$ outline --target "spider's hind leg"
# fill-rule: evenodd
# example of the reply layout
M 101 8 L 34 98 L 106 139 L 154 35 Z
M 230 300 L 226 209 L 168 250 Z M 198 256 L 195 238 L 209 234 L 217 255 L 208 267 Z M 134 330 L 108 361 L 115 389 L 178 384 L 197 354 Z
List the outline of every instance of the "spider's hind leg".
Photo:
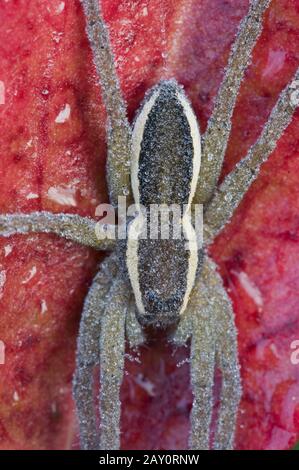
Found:
M 213 307 L 210 302 L 211 293 L 208 286 L 205 286 L 201 280 L 199 279 L 194 287 L 190 301 L 190 306 L 183 316 L 173 341 L 178 344 L 185 344 L 187 339 L 191 336 L 191 356 L 190 354 L 191 383 L 193 394 L 193 403 L 190 420 L 191 420 L 191 427 L 189 439 L 189 448 L 196 450 L 208 450 L 210 446 L 210 432 L 213 404 L 214 370 L 215 368 L 215 331 Z
M 109 291 L 112 283 L 112 278 L 116 275 L 117 267 L 113 254 L 102 263 L 101 268 L 94 280 L 85 301 L 78 340 L 77 357 L 77 364 L 74 378 L 73 391 L 77 409 L 80 427 L 80 432 L 81 448 L 86 450 L 99 449 L 99 437 L 97 428 L 94 397 L 94 382 L 93 378 L 95 365 L 99 365 L 99 342 L 101 325 L 100 324 L 103 313 L 105 297 Z
M 101 324 L 100 349 L 100 381 L 101 385 L 100 392 L 100 449 L 107 450 L 118 450 L 120 447 L 120 422 L 121 412 L 120 389 L 123 378 L 125 347 L 125 323 L 130 299 L 132 292 L 122 272 L 114 281 L 106 301 L 106 307 Z
M 191 384 L 194 397 L 191 414 L 191 430 L 189 440 L 189 449 L 202 450 L 209 449 L 211 418 L 212 420 L 214 378 L 215 364 L 215 340 L 213 328 L 212 311 L 208 302 L 208 298 L 204 293 L 198 303 L 201 310 L 201 315 L 198 310 L 194 318 L 193 326 L 194 330 L 191 340 Z
M 214 445 L 216 449 L 229 449 L 233 447 L 236 419 L 241 393 L 241 387 L 237 345 L 237 336 L 231 303 L 222 284 L 221 277 L 217 274 L 215 266 L 211 259 L 206 258 L 203 267 L 201 276 L 197 281 L 191 296 L 189 308 L 183 316 L 174 338 L 176 344 L 183 345 L 191 336 L 191 382 L 194 399 L 191 414 L 191 429 L 189 441 L 190 449 L 202 450 L 210 448 L 210 431 L 213 407 L 213 398 L 215 363 L 222 371 L 222 386 L 220 400 L 220 410 Z
M 214 447 L 220 450 L 228 450 L 233 448 L 236 422 L 239 404 L 242 390 L 241 386 L 240 369 L 238 357 L 237 332 L 234 321 L 234 314 L 230 300 L 223 286 L 221 277 L 216 271 L 216 267 L 211 259 L 207 257 L 203 272 L 203 279 L 206 285 L 211 290 L 210 304 L 214 312 L 215 323 L 214 327 L 217 333 L 216 342 L 216 365 L 220 369 L 222 376 L 222 381 L 220 399 L 220 407 Z

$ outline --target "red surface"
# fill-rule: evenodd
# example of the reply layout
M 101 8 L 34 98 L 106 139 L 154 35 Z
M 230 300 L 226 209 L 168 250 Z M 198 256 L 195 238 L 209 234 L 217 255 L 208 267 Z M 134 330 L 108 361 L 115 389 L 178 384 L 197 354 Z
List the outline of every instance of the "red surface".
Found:
M 84 29 L 84 21 L 79 0 L 66 0 L 63 12 L 59 0 L 11 0 L 0 4 L 0 80 L 5 84 L 5 104 L 0 104 L 0 213 L 37 210 L 62 211 L 93 215 L 97 204 L 107 200 L 104 175 L 105 145 L 104 113 Z M 234 304 L 237 320 L 244 391 L 239 417 L 236 447 L 243 449 L 288 449 L 299 437 L 299 367 L 291 364 L 291 341 L 299 339 L 299 194 L 298 185 L 299 163 L 299 123 L 298 113 L 230 224 L 212 248 L 212 253 L 220 268 Z M 71 389 L 76 337 L 83 299 L 100 257 L 93 252 L 50 236 L 30 236 L 0 240 L 0 338 L 6 345 L 6 364 L 0 366 L 0 449 L 52 449 L 76 447 L 78 443 Z M 246 0 L 104 0 L 104 12 L 110 25 L 122 85 L 132 115 L 145 91 L 162 77 L 174 76 L 184 84 L 196 110 L 203 130 L 212 107 L 212 101 L 220 82 L 230 45 L 238 24 L 249 4 Z M 188 363 L 177 368 L 177 363 L 189 356 L 187 347 L 174 353 L 168 346 L 152 345 L 142 349 L 140 363 L 127 363 L 127 373 L 122 391 L 123 411 L 123 448 L 186 449 L 191 395 L 188 385 Z M 225 162 L 225 172 L 241 158 L 257 136 L 281 89 L 288 82 L 298 65 L 299 0 L 275 0 L 267 15 L 264 30 L 242 88 L 235 115 L 233 132 Z M 70 117 L 63 125 L 54 121 L 67 104 L 71 107 Z

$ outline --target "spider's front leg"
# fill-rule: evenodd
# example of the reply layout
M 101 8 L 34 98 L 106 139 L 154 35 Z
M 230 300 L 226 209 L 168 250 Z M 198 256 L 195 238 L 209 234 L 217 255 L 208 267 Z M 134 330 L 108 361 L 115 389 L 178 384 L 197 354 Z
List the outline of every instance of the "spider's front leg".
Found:
M 101 89 L 108 118 L 108 146 L 107 177 L 111 205 L 112 204 L 117 208 L 119 196 L 125 196 L 129 198 L 131 193 L 130 176 L 131 142 L 131 129 L 126 114 L 126 106 L 122 96 L 122 92 L 116 70 L 115 61 L 110 41 L 108 29 L 103 18 L 101 3 L 99 0 L 81 0 L 82 2 L 86 20 L 87 32 L 93 54 L 93 58 L 100 81 Z
M 203 137 L 202 160 L 202 165 L 194 202 L 197 203 L 205 204 L 211 199 L 221 173 L 222 166 L 231 130 L 233 114 L 240 86 L 244 77 L 245 71 L 251 59 L 252 52 L 261 33 L 262 29 L 263 16 L 267 8 L 270 4 L 272 0 L 251 0 L 250 5 L 249 12 L 243 20 L 240 25 L 236 40 L 233 44 L 223 80 L 217 95 L 213 112 L 209 120 L 207 129 Z
M 299 75 L 299 68 L 291 81 L 282 92 L 258 140 L 250 149 L 247 155 L 224 180 L 220 186 L 216 191 L 205 212 L 205 219 L 210 231 L 208 236 L 207 243 L 212 241 L 230 219 L 251 185 L 258 175 L 261 166 L 269 157 L 275 148 L 278 141 L 290 123 L 298 105 Z
M 99 345 L 101 326 L 101 317 L 103 314 L 105 306 L 105 299 L 111 287 L 113 278 L 116 276 L 118 269 L 114 254 L 102 262 L 100 270 L 94 279 L 91 287 L 85 300 L 83 312 L 81 321 L 78 341 L 76 370 L 74 378 L 74 396 L 78 413 L 80 429 L 81 448 L 86 450 L 99 449 L 99 435 L 97 427 L 94 397 L 94 367 L 100 363 Z

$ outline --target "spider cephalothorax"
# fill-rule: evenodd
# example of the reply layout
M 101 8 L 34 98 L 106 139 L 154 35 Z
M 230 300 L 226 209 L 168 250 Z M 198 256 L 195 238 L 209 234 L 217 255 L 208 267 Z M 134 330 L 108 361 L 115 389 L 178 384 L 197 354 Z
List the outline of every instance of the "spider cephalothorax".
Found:
M 241 24 L 206 132 L 201 139 L 198 125 L 191 106 L 182 89 L 175 80 L 162 82 L 149 92 L 137 116 L 132 131 L 128 122 L 117 76 L 107 28 L 103 20 L 98 0 L 82 0 L 87 23 L 87 30 L 109 120 L 107 174 L 110 202 L 116 209 L 119 196 L 126 196 L 130 202 L 135 202 L 136 209 L 128 226 L 128 236 L 125 242 L 97 237 L 98 229 L 94 220 L 76 215 L 44 213 L 0 215 L 0 232 L 2 236 L 10 236 L 17 233 L 52 232 L 79 243 L 98 249 L 113 252 L 104 261 L 91 286 L 85 301 L 78 342 L 77 365 L 74 383 L 74 395 L 79 417 L 82 449 L 117 449 L 120 445 L 120 416 L 121 406 L 119 394 L 124 369 L 125 335 L 133 348 L 145 341 L 143 326 L 165 328 L 171 325 L 177 325 L 174 333 L 168 339 L 177 344 L 184 344 L 191 338 L 191 381 L 194 398 L 191 416 L 190 449 L 206 449 L 210 447 L 210 428 L 213 405 L 214 367 L 221 369 L 222 377 L 219 413 L 213 446 L 218 449 L 228 449 L 233 447 L 235 425 L 241 391 L 236 332 L 232 307 L 215 266 L 206 249 L 230 218 L 291 120 L 298 101 L 298 70 L 293 80 L 282 92 L 259 138 L 250 149 L 248 154 L 224 180 L 221 185 L 217 186 L 231 128 L 231 120 L 239 89 L 253 49 L 262 29 L 263 15 L 271 0 L 251 0 L 249 13 Z M 179 225 L 182 234 L 181 238 L 150 237 L 141 237 L 151 205 L 167 206 L 176 205 L 180 213 L 175 226 L 173 216 L 167 226 L 172 231 Z M 191 204 L 202 204 L 204 209 L 203 246 L 198 243 L 191 214 Z M 94 368 L 100 364 L 100 426 L 97 422 L 93 390 Z

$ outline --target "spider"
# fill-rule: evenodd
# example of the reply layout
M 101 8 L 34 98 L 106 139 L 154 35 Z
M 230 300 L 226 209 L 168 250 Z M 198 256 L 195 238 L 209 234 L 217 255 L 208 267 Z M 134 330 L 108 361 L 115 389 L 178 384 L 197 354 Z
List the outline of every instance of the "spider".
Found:
M 107 177 L 111 204 L 117 209 L 119 196 L 125 196 L 137 206 L 137 211 L 128 224 L 128 236 L 125 241 L 98 237 L 96 221 L 75 215 L 40 212 L 28 214 L 8 214 L 0 216 L 0 235 L 5 236 L 35 232 L 54 233 L 74 242 L 109 252 L 94 279 L 85 300 L 78 341 L 77 364 L 74 380 L 74 394 L 80 426 L 81 445 L 83 449 L 120 449 L 120 391 L 124 370 L 125 337 L 133 349 L 146 341 L 146 332 L 150 329 L 163 329 L 165 339 L 181 346 L 191 339 L 191 381 L 194 400 L 191 413 L 190 449 L 208 449 L 210 445 L 210 430 L 213 405 L 214 372 L 216 367 L 221 370 L 222 376 L 219 411 L 213 446 L 217 449 L 233 449 L 236 419 L 241 393 L 240 369 L 238 359 L 237 336 L 232 306 L 213 261 L 208 254 L 208 247 L 230 219 L 289 123 L 298 104 L 298 69 L 293 79 L 282 92 L 260 136 L 250 149 L 247 155 L 218 186 L 218 182 L 231 129 L 232 116 L 241 83 L 255 45 L 262 30 L 263 17 L 272 0 L 251 0 L 248 14 L 241 23 L 205 134 L 201 136 L 195 115 L 182 87 L 174 80 L 164 80 L 147 93 L 132 127 L 128 123 L 109 38 L 109 31 L 103 19 L 101 7 L 98 0 L 82 0 L 93 57 L 98 74 L 109 123 L 107 134 L 108 144 Z M 141 204 L 147 208 L 152 204 L 173 204 L 184 208 L 181 223 L 184 234 L 184 240 L 140 239 L 140 228 L 144 222 L 140 210 Z M 196 244 L 195 233 L 191 216 L 191 204 L 202 204 L 204 209 L 204 242 L 202 247 Z M 95 368 L 100 365 L 100 427 L 97 422 L 93 393 Z M 137 231 L 137 238 L 129 235 Z

